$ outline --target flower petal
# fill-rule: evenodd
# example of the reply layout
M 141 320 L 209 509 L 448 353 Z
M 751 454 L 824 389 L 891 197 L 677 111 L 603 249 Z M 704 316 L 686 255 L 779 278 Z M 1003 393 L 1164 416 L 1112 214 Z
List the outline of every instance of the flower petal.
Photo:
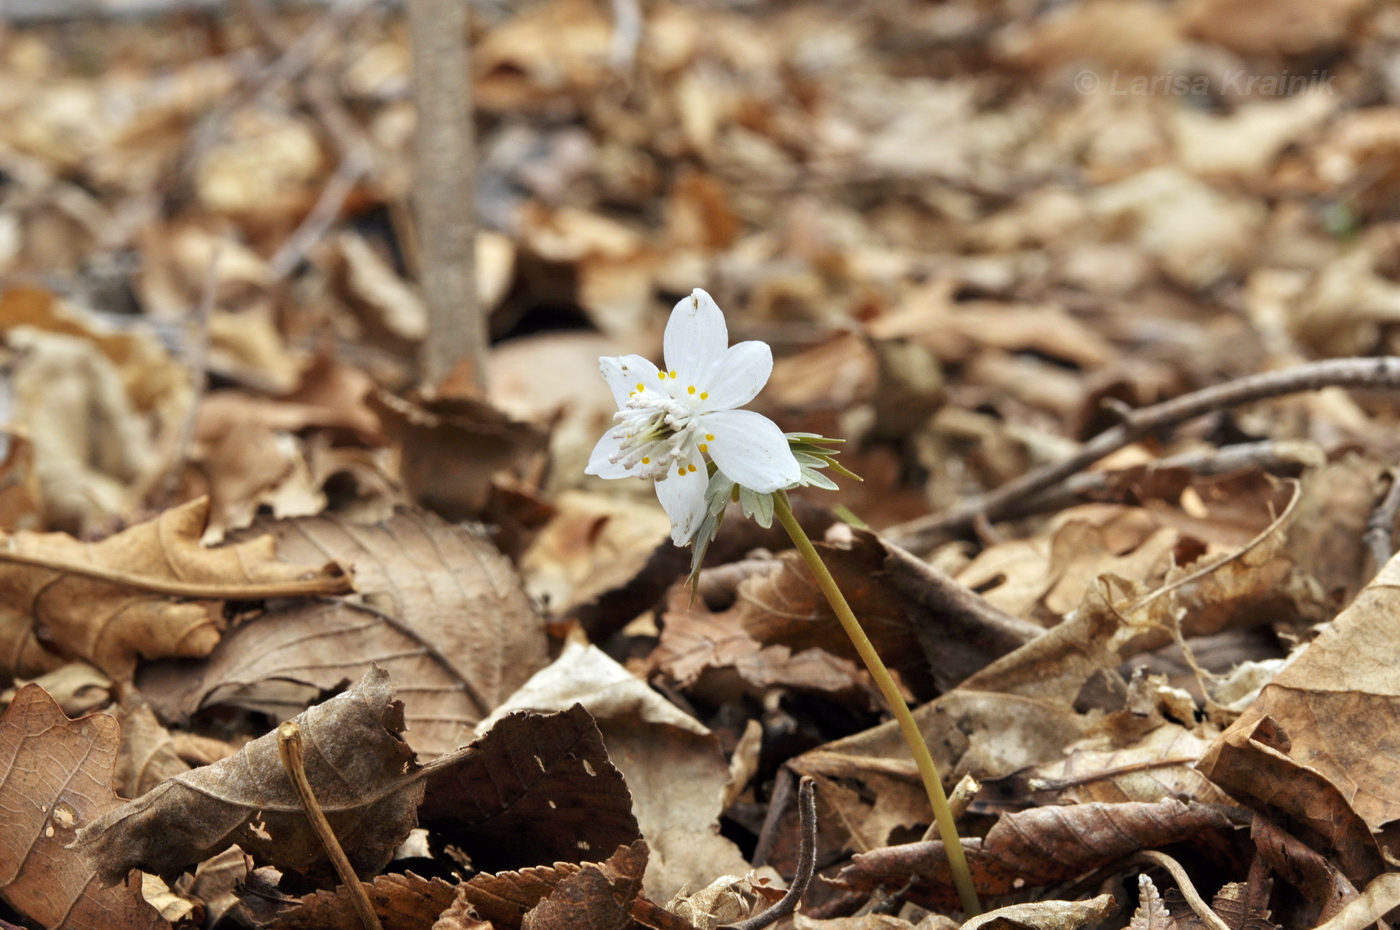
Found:
M 706 437 L 708 451 L 718 468 L 740 485 L 760 493 L 768 493 L 793 485 L 801 478 L 801 470 L 785 436 L 773 421 L 755 412 L 743 410 L 726 410 L 701 415 L 700 422 L 703 429 L 715 438 Z
M 596 475 L 606 479 L 614 479 L 632 476 L 632 472 L 620 462 L 615 464 L 610 461 L 611 456 L 615 455 L 621 450 L 621 440 L 613 436 L 611 430 L 602 436 L 595 446 L 585 469 L 585 474 Z
M 652 362 L 638 355 L 630 355 L 619 357 L 599 357 L 600 369 L 620 410 L 625 407 L 631 393 L 642 383 L 654 389 L 659 388 L 658 369 Z
M 694 385 L 725 352 L 728 342 L 728 333 L 723 313 L 707 292 L 697 288 L 687 297 L 678 302 L 672 312 L 664 334 L 664 356 L 668 370 L 676 371 L 678 383 L 683 386 Z
M 657 496 L 672 523 L 672 537 L 674 545 L 681 546 L 689 544 L 698 530 L 706 512 L 705 492 L 709 482 L 709 476 L 703 461 L 696 457 L 685 465 L 696 467 L 693 472 L 687 467 L 683 475 L 673 472 L 664 479 L 656 482 Z
M 702 377 L 704 390 L 710 395 L 701 404 L 700 411 L 730 410 L 744 405 L 754 398 L 768 381 L 773 365 L 771 350 L 767 344 L 759 341 L 748 341 L 730 347 Z

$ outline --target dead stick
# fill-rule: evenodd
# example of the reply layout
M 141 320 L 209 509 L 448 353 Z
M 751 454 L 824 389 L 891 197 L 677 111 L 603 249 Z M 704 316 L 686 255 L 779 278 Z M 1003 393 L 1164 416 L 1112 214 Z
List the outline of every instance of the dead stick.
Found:
M 1016 502 L 1049 489 L 1102 458 L 1148 434 L 1215 411 L 1260 400 L 1329 387 L 1393 390 L 1400 388 L 1400 357 L 1330 359 L 1275 372 L 1256 374 L 1187 394 L 1160 404 L 1125 413 L 1121 422 L 1085 443 L 1080 451 L 1066 460 L 1042 466 L 960 506 L 887 529 L 885 536 L 906 548 L 925 551 L 943 534 L 963 530 L 980 514 L 999 520 Z
M 278 726 L 278 744 L 280 758 L 306 813 L 309 822 L 323 845 L 351 899 L 353 905 L 365 930 L 384 930 L 365 890 L 344 852 L 316 798 L 304 768 L 303 739 L 299 725 L 293 721 L 286 721 Z
M 1144 470 L 1149 474 L 1170 469 L 1183 469 L 1201 477 L 1215 476 L 1255 466 L 1271 473 L 1292 470 L 1294 474 L 1311 464 L 1309 459 L 1321 462 L 1321 451 L 1309 443 L 1264 440 L 1259 442 L 1227 446 L 1217 450 L 1189 452 L 1163 458 L 1147 465 Z M 1111 489 L 1114 472 L 1097 471 L 1076 474 L 1045 491 L 1009 505 L 1001 518 L 1008 519 L 1061 510 L 1089 495 L 1102 494 Z
M 407 9 L 414 64 L 413 95 L 416 111 L 416 170 L 413 199 L 419 261 L 418 274 L 429 313 L 428 335 L 421 349 L 421 380 L 433 388 L 465 361 L 475 386 L 484 392 L 488 337 L 486 320 L 479 310 L 476 291 L 474 196 L 475 147 L 472 120 L 472 91 L 465 4 L 458 0 L 408 0 Z
M 745 920 L 723 926 L 728 930 L 761 930 L 794 912 L 807 888 L 814 872 L 817 823 L 813 779 L 805 776 L 799 781 L 798 802 L 800 820 L 799 855 L 792 882 L 784 897 L 770 908 Z

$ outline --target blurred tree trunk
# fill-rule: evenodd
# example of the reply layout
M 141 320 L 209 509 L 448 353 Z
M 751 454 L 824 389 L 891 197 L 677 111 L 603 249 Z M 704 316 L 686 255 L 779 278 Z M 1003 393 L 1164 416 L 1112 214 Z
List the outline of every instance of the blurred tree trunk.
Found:
M 426 385 L 436 386 L 465 361 L 468 366 L 469 382 L 484 390 L 488 328 L 477 302 L 474 239 L 475 224 L 473 186 L 475 154 L 466 3 L 462 0 L 408 0 L 407 8 L 414 63 L 414 99 L 417 113 L 415 178 L 413 194 L 419 275 L 429 313 L 428 333 L 420 357 L 420 378 Z

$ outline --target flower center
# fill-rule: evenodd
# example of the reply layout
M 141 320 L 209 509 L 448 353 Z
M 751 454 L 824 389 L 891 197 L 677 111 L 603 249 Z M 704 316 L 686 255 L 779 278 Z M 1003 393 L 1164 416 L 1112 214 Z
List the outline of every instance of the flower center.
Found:
M 612 436 L 620 441 L 620 449 L 609 459 L 615 464 L 620 463 L 638 477 L 656 480 L 661 480 L 685 467 L 702 447 L 704 436 L 699 424 L 696 406 L 701 396 L 708 396 L 692 388 L 676 397 L 663 390 L 650 389 L 639 384 L 637 390 L 632 392 L 625 407 L 614 415 L 619 425 L 613 429 Z

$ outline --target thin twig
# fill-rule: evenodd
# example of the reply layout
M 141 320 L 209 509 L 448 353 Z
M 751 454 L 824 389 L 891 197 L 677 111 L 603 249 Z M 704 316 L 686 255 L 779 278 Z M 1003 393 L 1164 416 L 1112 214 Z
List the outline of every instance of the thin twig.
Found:
M 290 275 L 336 220 L 355 186 L 371 167 L 371 159 L 364 150 L 356 150 L 344 159 L 326 184 L 316 203 L 301 223 L 267 262 L 274 280 L 279 281 Z
M 258 74 L 254 83 L 215 108 L 201 120 L 184 155 L 184 166 L 193 166 L 216 141 L 230 117 L 241 108 L 255 103 L 276 87 L 293 80 L 311 66 L 322 49 L 343 35 L 351 22 L 374 0 L 339 0 L 308 30 L 288 45 L 276 59 Z
M 218 268 L 222 251 L 217 245 L 210 258 L 206 271 L 200 300 L 188 328 L 186 365 L 191 374 L 192 394 L 189 406 L 176 434 L 169 462 L 147 498 L 148 505 L 157 510 L 164 509 L 178 488 L 194 442 L 200 409 L 208 384 L 207 364 L 210 341 L 210 324 L 218 287 Z
M 305 773 L 303 739 L 299 725 L 293 721 L 286 721 L 278 726 L 278 744 L 280 758 L 306 813 L 308 820 L 331 860 L 345 888 L 365 930 L 384 930 L 374 910 L 367 893 L 344 852 L 315 796 L 314 791 Z
M 1377 569 L 1386 564 L 1394 553 L 1394 532 L 1397 516 L 1400 512 L 1400 470 L 1391 467 L 1386 474 L 1389 486 L 1381 501 L 1368 518 L 1363 540 Z
M 1232 930 L 1229 926 L 1219 917 L 1197 891 L 1185 869 L 1173 858 L 1160 852 L 1151 850 L 1143 850 L 1136 853 L 1130 861 L 1148 865 L 1154 865 L 1166 870 L 1176 882 L 1182 895 L 1197 916 L 1212 930 Z
M 1260 468 L 1270 473 L 1307 467 L 1310 458 L 1317 459 L 1322 455 L 1312 443 L 1267 440 L 1259 442 L 1239 444 L 1211 450 L 1197 450 L 1163 458 L 1146 465 L 1148 474 L 1171 469 L 1181 469 L 1203 477 L 1215 476 L 1252 467 Z M 1092 495 L 1100 495 L 1110 490 L 1117 473 L 1109 471 L 1095 471 L 1075 474 L 1053 487 L 1031 497 L 1011 503 L 1001 515 L 1001 519 L 1012 519 L 1060 510 Z
M 926 552 L 943 534 L 965 530 L 980 513 L 993 520 L 1002 518 L 1019 501 L 1053 487 L 1107 455 L 1151 433 L 1215 411 L 1260 400 L 1329 387 L 1394 390 L 1400 387 L 1400 357 L 1329 359 L 1279 371 L 1257 374 L 1214 386 L 1125 414 L 1122 422 L 1087 441 L 1076 454 L 1064 460 L 1037 468 L 957 507 L 889 528 L 884 535 L 906 548 Z
M 761 930 L 794 913 L 811 880 L 815 866 L 817 822 L 813 779 L 804 775 L 799 782 L 798 795 L 800 823 L 799 854 L 792 882 L 783 898 L 763 912 L 741 921 L 725 925 L 730 930 Z

